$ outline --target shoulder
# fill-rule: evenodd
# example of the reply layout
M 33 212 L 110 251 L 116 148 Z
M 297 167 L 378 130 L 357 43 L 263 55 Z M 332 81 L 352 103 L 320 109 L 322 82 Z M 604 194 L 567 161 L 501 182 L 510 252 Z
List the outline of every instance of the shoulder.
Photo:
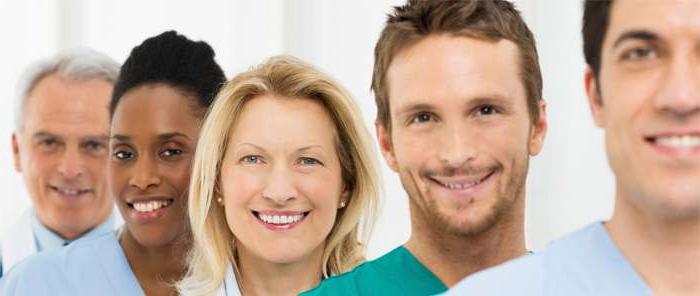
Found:
M 580 267 L 587 260 L 589 245 L 592 241 L 597 240 L 598 232 L 600 232 L 600 224 L 593 224 L 551 242 L 543 251 L 530 255 L 526 255 L 499 265 L 474 274 L 464 279 L 450 290 L 447 295 L 461 295 L 465 294 L 480 295 L 546 295 L 561 288 L 573 287 L 576 280 L 572 276 L 580 276 Z
M 73 291 L 82 291 L 85 283 L 91 282 L 91 278 L 99 274 L 96 257 L 100 255 L 96 250 L 100 249 L 102 245 L 111 243 L 114 239 L 106 235 L 92 240 L 80 241 L 63 248 L 38 254 L 22 261 L 11 269 L 3 277 L 0 286 L 0 295 L 68 295 Z
M 366 273 L 368 268 L 371 268 L 372 261 L 366 262 L 359 265 L 352 270 L 342 274 L 330 277 L 324 280 L 314 289 L 299 294 L 305 296 L 320 295 L 360 295 L 359 291 L 356 289 L 358 280 L 360 278 Z
M 464 279 L 446 293 L 446 295 L 542 295 L 543 283 L 544 267 L 547 255 L 542 253 L 523 256 L 494 267 L 474 274 Z

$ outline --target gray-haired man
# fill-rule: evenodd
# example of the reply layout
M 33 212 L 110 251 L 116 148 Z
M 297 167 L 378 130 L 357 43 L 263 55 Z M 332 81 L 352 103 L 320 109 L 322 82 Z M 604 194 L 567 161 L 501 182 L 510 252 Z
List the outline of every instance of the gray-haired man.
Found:
M 36 63 L 29 68 L 20 84 L 16 113 L 16 129 L 12 136 L 12 146 L 16 171 L 21 173 L 32 203 L 33 209 L 27 211 L 3 238 L 0 244 L 0 277 L 18 262 L 37 253 L 60 247 L 80 238 L 93 237 L 114 230 L 115 222 L 112 214 L 113 200 L 106 192 L 106 166 L 109 158 L 108 147 L 109 122 L 108 105 L 119 68 L 115 61 L 100 53 L 85 48 L 62 53 L 50 59 Z

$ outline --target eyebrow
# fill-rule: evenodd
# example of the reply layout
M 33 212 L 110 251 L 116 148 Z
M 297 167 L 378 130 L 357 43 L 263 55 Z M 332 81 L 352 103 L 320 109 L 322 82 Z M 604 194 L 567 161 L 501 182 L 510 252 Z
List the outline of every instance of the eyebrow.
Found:
M 82 142 L 89 141 L 97 141 L 99 142 L 104 141 L 108 141 L 109 137 L 104 134 L 100 134 L 102 135 L 92 135 L 88 136 L 80 137 L 80 141 Z M 49 132 L 41 131 L 40 131 L 33 134 L 32 138 L 36 139 L 45 138 L 62 138 L 62 136 L 58 135 Z
M 471 105 L 475 105 L 489 103 L 498 103 L 510 106 L 512 103 L 507 97 L 501 94 L 494 93 L 492 94 L 475 96 L 468 99 L 467 104 L 471 106 Z M 436 109 L 433 105 L 425 103 L 417 103 L 415 104 L 410 104 L 401 108 L 397 111 L 397 115 L 400 116 L 406 114 L 411 114 L 418 111 L 430 111 Z
M 309 145 L 307 146 L 306 146 L 296 149 L 297 152 L 301 152 L 305 151 L 315 148 L 321 149 L 319 150 L 324 151 L 324 149 L 319 145 Z M 251 146 L 257 150 L 266 151 L 263 147 L 248 142 L 244 142 L 237 145 L 237 150 L 240 146 L 244 146 L 246 145 Z
M 183 133 L 177 132 L 172 132 L 170 133 L 166 133 L 158 135 L 159 140 L 161 141 L 165 141 L 171 139 L 175 137 L 183 137 L 191 140 L 190 137 Z M 131 136 L 119 134 L 117 134 L 112 136 L 112 138 L 118 141 L 121 141 L 126 142 L 131 140 Z
M 632 40 L 653 41 L 658 40 L 659 36 L 655 33 L 645 30 L 632 30 L 623 33 L 616 39 L 613 45 L 613 49 L 617 47 L 623 42 L 627 40 Z

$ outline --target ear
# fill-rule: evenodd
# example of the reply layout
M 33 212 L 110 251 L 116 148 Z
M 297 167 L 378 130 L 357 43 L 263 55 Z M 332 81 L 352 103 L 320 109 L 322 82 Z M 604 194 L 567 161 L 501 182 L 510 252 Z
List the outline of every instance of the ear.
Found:
M 377 121 L 375 121 L 375 127 L 381 152 L 387 163 L 387 164 L 393 171 L 398 172 L 398 167 L 396 159 L 394 153 L 391 138 L 390 132 L 381 124 Z
M 530 136 L 528 148 L 531 156 L 535 156 L 541 152 L 548 127 L 547 114 L 546 109 L 546 103 L 544 99 L 540 100 L 538 105 L 539 117 L 537 121 L 533 124 Z
M 12 135 L 12 149 L 14 161 L 15 170 L 18 172 L 21 172 L 20 150 L 19 147 L 19 137 L 16 131 Z
M 600 92 L 598 80 L 590 67 L 587 67 L 585 73 L 584 80 L 585 88 L 588 99 L 589 106 L 594 120 L 598 127 L 604 127 L 605 123 L 603 113 L 603 104 Z

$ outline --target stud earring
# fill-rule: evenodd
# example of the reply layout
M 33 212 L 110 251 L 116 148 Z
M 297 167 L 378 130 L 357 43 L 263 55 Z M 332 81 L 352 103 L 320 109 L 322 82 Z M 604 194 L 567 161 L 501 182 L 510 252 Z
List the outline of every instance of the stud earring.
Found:
M 219 204 L 223 204 L 223 199 L 220 197 L 219 196 L 216 200 Z
M 340 208 L 344 208 L 346 204 L 344 200 L 340 202 Z

